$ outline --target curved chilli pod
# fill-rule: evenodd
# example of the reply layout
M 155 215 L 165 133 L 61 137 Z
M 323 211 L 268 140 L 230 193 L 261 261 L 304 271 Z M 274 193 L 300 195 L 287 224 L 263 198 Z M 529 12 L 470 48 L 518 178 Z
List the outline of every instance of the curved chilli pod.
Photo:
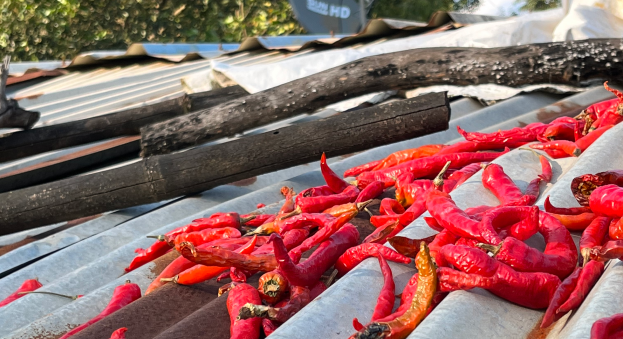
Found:
M 543 272 L 555 275 L 562 279 L 568 276 L 574 269 L 578 260 L 577 249 L 569 231 L 554 218 L 545 212 L 539 213 L 539 231 L 545 239 L 546 243 L 546 247 L 544 253 L 538 250 L 529 246 L 523 242 L 511 237 L 506 238 L 501 244 L 494 246 L 483 244 L 479 244 L 480 247 L 493 253 L 496 259 L 518 271 L 523 272 Z
M 349 337 L 355 339 L 405 338 L 408 336 L 426 316 L 428 310 L 432 304 L 437 288 L 438 282 L 436 268 L 429 253 L 428 248 L 425 243 L 421 243 L 420 251 L 415 263 L 419 273 L 418 278 L 417 291 L 413 299 L 409 308 L 402 315 L 391 321 L 385 322 L 372 322 L 361 330 Z
M 323 153 L 321 157 L 320 164 L 321 172 L 327 184 L 334 193 L 339 193 L 345 190 L 351 184 L 349 184 L 341 178 L 328 166 L 325 153 Z
M 335 233 L 326 241 L 321 244 L 307 260 L 297 266 L 289 256 L 281 238 L 276 234 L 271 235 L 271 239 L 269 241 L 273 243 L 275 256 L 281 273 L 286 277 L 290 284 L 297 286 L 311 286 L 317 283 L 317 282 L 325 271 L 334 264 L 337 259 L 349 248 L 357 245 L 359 237 L 359 233 L 356 228 L 350 225 L 345 225 Z
M 411 262 L 410 258 L 395 251 L 383 245 L 375 243 L 364 243 L 353 247 L 352 247 L 347 250 L 340 256 L 335 264 L 335 268 L 338 272 L 338 276 L 342 276 L 354 268 L 365 259 L 376 256 L 381 256 L 385 259 L 395 262 L 407 264 Z
M 592 192 L 597 188 L 601 186 L 612 184 L 619 186 L 623 186 L 623 170 L 614 170 L 610 171 L 601 172 L 594 174 L 584 174 L 573 179 L 571 185 L 571 190 L 578 203 L 582 206 L 589 206 L 589 198 Z

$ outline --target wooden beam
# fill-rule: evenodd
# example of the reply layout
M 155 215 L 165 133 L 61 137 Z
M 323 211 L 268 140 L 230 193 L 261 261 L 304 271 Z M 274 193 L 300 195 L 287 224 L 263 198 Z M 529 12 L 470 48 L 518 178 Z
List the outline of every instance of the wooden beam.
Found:
M 247 95 L 246 91 L 239 86 L 231 87 L 184 96 L 149 105 L 81 120 L 36 128 L 31 130 L 16 132 L 0 139 L 0 162 L 13 160 L 41 153 L 121 136 L 138 135 L 141 127 L 185 114 L 190 111 L 208 108 L 227 101 Z M 137 153 L 140 149 L 138 142 L 135 146 Z
M 62 178 L 99 165 L 124 156 L 138 156 L 138 151 L 140 148 L 139 136 L 128 136 L 119 138 L 98 144 L 91 147 L 60 156 L 56 158 L 45 161 L 0 175 L 0 193 L 23 188 Z
M 146 158 L 137 163 L 95 174 L 78 176 L 55 182 L 6 193 L 0 195 L 0 235 L 7 234 L 57 222 L 201 192 L 217 186 L 305 163 L 319 159 L 323 151 L 329 156 L 343 155 L 447 129 L 450 115 L 448 100 L 445 93 L 435 93 L 346 113 L 315 121 L 294 125 L 212 146 L 193 149 L 183 152 Z
M 210 108 L 142 128 L 142 156 L 167 153 L 238 133 L 285 118 L 314 110 L 339 101 L 378 91 L 408 89 L 426 86 L 447 84 L 463 86 L 485 84 L 496 84 L 514 87 L 544 83 L 586 86 L 595 81 L 620 79 L 623 75 L 623 63 L 612 62 L 617 58 L 623 60 L 623 39 L 593 39 L 582 41 L 571 41 L 493 48 L 460 48 L 456 47 L 415 49 L 367 57 L 239 99 Z

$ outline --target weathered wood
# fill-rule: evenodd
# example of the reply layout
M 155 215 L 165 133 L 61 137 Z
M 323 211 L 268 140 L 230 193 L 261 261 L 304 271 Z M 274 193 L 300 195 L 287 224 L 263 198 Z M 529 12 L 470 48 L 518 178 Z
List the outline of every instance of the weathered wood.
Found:
M 328 156 L 342 155 L 447 129 L 450 114 L 448 101 L 445 93 L 436 93 L 342 114 L 319 120 L 290 126 L 212 146 L 194 149 L 183 152 L 146 158 L 137 163 L 103 172 L 71 178 L 7 193 L 0 194 L 0 235 L 48 224 L 109 211 L 201 192 L 214 187 L 319 159 L 322 152 L 326 152 Z
M 0 175 L 0 193 L 23 188 L 54 180 L 72 175 L 96 166 L 101 165 L 124 156 L 137 156 L 140 148 L 139 136 L 128 136 L 119 138 L 95 145 L 85 149 L 64 155 L 42 162 L 6 173 Z
M 162 102 L 95 117 L 13 133 L 0 139 L 0 162 L 13 160 L 49 151 L 70 147 L 121 136 L 138 135 L 141 127 L 178 116 L 197 110 L 214 106 L 249 94 L 239 86 L 235 86 L 180 97 Z M 140 144 L 136 144 L 136 151 L 140 150 Z
M 417 87 L 446 84 L 464 86 L 490 83 L 515 87 L 540 83 L 562 84 L 585 87 L 589 82 L 620 78 L 623 74 L 623 63 L 613 61 L 623 59 L 623 39 L 592 39 L 583 41 L 571 41 L 496 48 L 459 48 L 455 47 L 415 49 L 367 57 L 230 102 L 204 110 L 145 127 L 141 131 L 142 156 L 167 153 L 222 137 L 233 135 L 255 127 L 320 108 L 332 103 L 369 93 L 386 90 L 412 89 Z

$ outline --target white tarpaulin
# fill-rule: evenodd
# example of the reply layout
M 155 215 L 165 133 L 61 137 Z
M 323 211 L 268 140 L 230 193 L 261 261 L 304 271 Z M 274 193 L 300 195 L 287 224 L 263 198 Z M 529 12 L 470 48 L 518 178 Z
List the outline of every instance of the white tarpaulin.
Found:
M 213 62 L 213 70 L 220 72 L 252 93 L 257 92 L 307 76 L 368 56 L 417 48 L 436 47 L 499 47 L 561 40 L 560 36 L 575 39 L 621 37 L 623 33 L 623 19 L 617 18 L 623 11 L 617 3 L 621 0 L 576 0 L 566 17 L 562 9 L 557 9 L 525 14 L 498 21 L 479 23 L 456 30 L 420 35 L 371 44 L 358 48 L 346 48 L 306 54 L 274 63 L 245 66 L 236 66 Z M 457 95 L 475 96 L 485 100 L 497 100 L 507 98 L 517 94 L 518 90 L 498 86 L 494 89 L 488 88 L 479 89 L 480 86 L 473 86 L 468 90 L 445 86 L 444 90 L 449 90 Z M 556 85 L 555 90 L 563 91 L 570 90 Z M 537 86 L 523 91 L 544 88 Z M 619 14 L 606 13 L 612 11 Z

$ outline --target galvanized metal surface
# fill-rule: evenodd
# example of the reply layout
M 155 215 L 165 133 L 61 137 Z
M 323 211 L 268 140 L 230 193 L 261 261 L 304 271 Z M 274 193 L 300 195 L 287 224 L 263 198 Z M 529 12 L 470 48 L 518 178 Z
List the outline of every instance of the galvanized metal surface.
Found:
M 348 274 L 272 334 L 270 338 L 343 338 L 355 332 L 352 327 L 352 318 L 357 317 L 366 321 L 371 317 L 383 280 L 376 260 L 370 259 Z M 458 333 L 451 319 L 469 318 L 469 322 L 479 323 L 477 318 L 483 316 L 479 309 L 467 309 L 463 306 L 477 307 L 486 301 L 495 299 L 485 295 L 452 298 L 455 293 L 451 293 L 437 308 L 445 310 L 437 314 L 437 309 L 424 320 L 428 325 L 423 322 L 410 337 L 423 338 L 440 338 L 475 337 L 472 332 L 484 327 L 473 326 Z M 542 172 L 538 158 L 528 151 L 515 150 L 493 161 L 504 167 L 506 172 L 523 191 L 529 182 Z M 499 204 L 494 195 L 481 185 L 481 170 L 457 189 L 450 194 L 459 207 L 464 208 L 486 205 L 493 206 Z M 436 233 L 420 217 L 399 234 L 414 239 L 424 238 Z M 402 266 L 396 273 L 400 275 L 405 275 L 407 280 L 414 274 L 415 268 L 410 265 L 408 269 L 401 265 L 393 265 L 392 269 Z M 556 177 L 562 173 L 558 166 L 554 166 Z M 513 307 L 506 307 L 508 314 L 512 314 Z M 491 337 L 488 332 L 483 338 Z M 503 311 L 497 308 L 493 311 Z M 426 212 L 424 216 L 430 216 Z M 505 337 L 510 335 L 506 332 Z

